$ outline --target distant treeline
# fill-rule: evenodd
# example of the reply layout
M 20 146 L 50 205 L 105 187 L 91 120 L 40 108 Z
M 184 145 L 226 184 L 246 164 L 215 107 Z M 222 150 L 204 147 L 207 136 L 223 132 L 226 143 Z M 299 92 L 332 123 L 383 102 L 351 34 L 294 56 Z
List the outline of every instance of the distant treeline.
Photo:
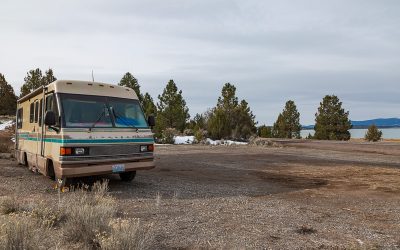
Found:
M 137 94 L 146 116 L 153 114 L 156 118 L 156 125 L 154 131 L 157 141 L 169 143 L 175 134 L 194 135 L 199 142 L 208 137 L 214 139 L 224 139 L 247 140 L 252 136 L 283 138 L 300 138 L 300 131 L 302 127 L 300 123 L 300 114 L 297 109 L 295 102 L 291 100 L 287 101 L 284 108 L 277 118 L 273 126 L 262 125 L 257 127 L 255 117 L 246 100 L 239 100 L 236 94 L 236 87 L 230 83 L 225 83 L 222 89 L 220 97 L 216 100 L 216 106 L 190 118 L 189 111 L 182 93 L 172 79 L 168 81 L 163 91 L 157 98 L 157 103 L 148 92 L 143 94 L 140 90 L 140 85 L 138 81 L 131 73 L 127 72 L 121 79 L 118 85 L 134 89 Z M 314 135 L 312 138 L 324 140 L 350 140 L 351 123 L 349 119 L 349 112 L 344 110 L 338 97 L 334 95 L 326 95 L 322 100 L 315 115 Z M 24 96 L 37 88 L 48 84 L 56 80 L 52 69 L 48 69 L 43 75 L 40 69 L 29 70 L 25 76 L 20 96 Z M 11 85 L 7 83 L 4 75 L 0 73 L 0 115 L 15 115 L 17 97 Z

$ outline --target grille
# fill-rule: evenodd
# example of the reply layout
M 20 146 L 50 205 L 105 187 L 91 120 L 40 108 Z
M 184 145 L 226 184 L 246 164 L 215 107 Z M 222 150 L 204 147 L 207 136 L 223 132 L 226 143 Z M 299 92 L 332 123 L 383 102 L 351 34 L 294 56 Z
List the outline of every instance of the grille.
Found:
M 153 153 L 144 153 L 140 154 L 120 155 L 113 155 L 93 156 L 61 156 L 60 159 L 61 161 L 66 162 L 83 161 L 89 162 L 92 161 L 106 161 L 127 160 L 131 160 L 136 158 L 139 159 L 153 158 Z
M 121 145 L 117 145 L 97 146 L 91 146 L 89 149 L 89 155 L 91 156 L 116 155 L 128 155 L 138 153 L 140 153 L 140 145 L 135 145 L 123 144 Z

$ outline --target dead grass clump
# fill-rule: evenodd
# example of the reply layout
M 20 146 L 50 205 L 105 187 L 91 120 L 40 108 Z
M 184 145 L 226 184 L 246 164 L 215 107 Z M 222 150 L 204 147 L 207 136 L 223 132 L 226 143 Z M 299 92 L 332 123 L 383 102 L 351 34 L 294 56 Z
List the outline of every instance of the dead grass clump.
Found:
M 16 198 L 8 197 L 2 200 L 0 205 L 2 216 L 0 216 L 0 249 L 48 249 L 60 246 L 65 246 L 67 250 L 71 245 L 83 249 L 144 249 L 151 239 L 151 235 L 149 231 L 151 227 L 141 225 L 138 219 L 125 219 L 117 218 L 117 205 L 115 200 L 108 192 L 108 181 L 93 184 L 92 191 L 82 188 L 66 194 L 65 198 L 61 200 L 59 204 L 48 204 L 44 202 L 24 204 L 20 203 Z
M 20 205 L 18 201 L 15 197 L 6 197 L 2 199 L 0 203 L 0 213 L 3 214 L 17 213 L 20 209 Z
M 99 241 L 101 249 L 110 250 L 122 250 L 141 249 L 145 249 L 148 244 L 151 240 L 152 236 L 149 232 L 152 226 L 145 226 L 141 224 L 139 219 L 122 219 L 118 218 L 111 221 L 110 222 L 111 231 L 110 231 L 109 235 L 99 235 Z
M 58 237 L 54 237 L 53 231 L 49 228 L 42 225 L 39 220 L 33 218 L 28 212 L 23 212 L 19 214 L 14 214 L 10 215 L 5 218 L 1 218 L 0 239 L 0 249 L 49 249 L 58 245 Z
M 103 183 L 95 183 L 91 192 L 80 189 L 72 193 L 67 199 L 65 203 L 65 222 L 62 228 L 64 232 L 65 240 L 69 242 L 79 243 L 83 243 L 91 247 L 98 247 L 99 243 L 97 239 L 97 235 L 105 233 L 109 231 L 109 223 L 116 213 L 116 203 L 114 199 L 107 194 L 108 186 L 108 182 L 104 181 Z

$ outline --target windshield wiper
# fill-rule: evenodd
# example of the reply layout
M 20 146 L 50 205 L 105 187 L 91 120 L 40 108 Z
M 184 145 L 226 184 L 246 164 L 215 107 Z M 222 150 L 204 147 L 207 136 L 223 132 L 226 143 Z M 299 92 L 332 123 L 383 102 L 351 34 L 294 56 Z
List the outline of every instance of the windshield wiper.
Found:
M 104 107 L 102 112 L 95 122 L 91 125 L 90 129 L 94 128 L 96 124 L 100 121 L 105 114 L 105 110 Z
M 126 118 L 122 116 L 117 114 L 117 113 L 113 107 L 110 107 L 111 110 L 114 115 L 115 118 L 119 118 L 119 122 L 120 121 L 124 124 L 129 127 L 131 127 L 137 130 L 139 129 L 134 125 L 133 124 L 126 121 L 125 119 Z

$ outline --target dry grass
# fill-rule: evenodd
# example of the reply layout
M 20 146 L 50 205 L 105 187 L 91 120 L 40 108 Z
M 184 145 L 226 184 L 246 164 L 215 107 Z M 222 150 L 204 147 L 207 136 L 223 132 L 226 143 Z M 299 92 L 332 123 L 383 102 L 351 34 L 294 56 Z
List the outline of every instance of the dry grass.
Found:
M 0 136 L 0 153 L 10 153 L 13 146 L 13 144 L 11 140 L 11 137 L 5 136 Z
M 20 209 L 20 205 L 18 201 L 15 197 L 6 197 L 2 199 L 0 205 L 0 213 L 3 214 L 8 214 L 18 212 Z
M 49 204 L 42 202 L 35 204 L 22 205 L 21 201 L 14 198 L 4 198 L 0 204 L 2 216 L 0 218 L 1 225 L 0 232 L 0 249 L 47 249 L 56 247 L 63 249 L 68 249 L 72 246 L 79 249 L 143 249 L 148 245 L 151 240 L 149 232 L 151 227 L 146 225 L 142 225 L 138 219 L 117 218 L 117 207 L 115 199 L 108 192 L 108 181 L 100 183 L 95 183 L 90 192 L 82 188 L 66 194 L 61 200 L 61 204 Z

